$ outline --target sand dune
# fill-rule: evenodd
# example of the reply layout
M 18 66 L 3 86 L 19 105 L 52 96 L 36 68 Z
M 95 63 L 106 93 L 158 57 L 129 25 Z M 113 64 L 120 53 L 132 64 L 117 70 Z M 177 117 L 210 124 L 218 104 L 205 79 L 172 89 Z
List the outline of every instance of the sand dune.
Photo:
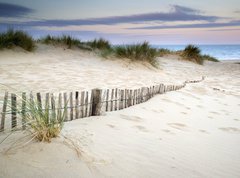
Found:
M 23 147 L 21 143 L 27 143 L 28 137 L 19 142 L 20 147 L 15 146 L 6 152 L 12 142 L 23 137 L 24 133 L 13 133 L 0 147 L 0 177 L 132 177 L 140 178 L 151 177 L 229 177 L 234 178 L 240 177 L 240 111 L 240 65 L 229 62 L 213 63 L 208 61 L 202 66 L 178 59 L 174 56 L 159 58 L 160 69 L 154 69 L 146 64 L 131 64 L 127 61 L 111 60 L 102 59 L 92 54 L 41 45 L 35 53 L 13 52 L 7 51 L 1 52 L 0 67 L 0 74 L 1 82 L 19 90 L 23 89 L 44 92 L 53 92 L 99 88 L 134 88 L 162 83 L 180 83 L 186 80 L 198 79 L 202 76 L 206 76 L 205 80 L 199 83 L 189 84 L 181 90 L 155 96 L 147 102 L 116 112 L 106 113 L 102 116 L 85 118 L 65 123 L 60 138 L 54 139 L 51 144 L 32 142 Z M 7 135 L 0 135 L 1 140 Z

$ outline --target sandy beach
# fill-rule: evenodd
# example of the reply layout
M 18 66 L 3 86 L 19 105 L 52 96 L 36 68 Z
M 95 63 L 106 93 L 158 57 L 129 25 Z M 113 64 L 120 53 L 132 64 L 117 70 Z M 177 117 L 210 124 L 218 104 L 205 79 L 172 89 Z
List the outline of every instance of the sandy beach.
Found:
M 92 177 L 127 177 L 131 178 L 162 177 L 203 177 L 207 178 L 218 177 L 240 178 L 240 65 L 233 61 L 215 63 L 206 61 L 202 66 L 189 61 L 185 61 L 174 55 L 158 57 L 159 69 L 155 68 L 146 63 L 133 63 L 128 60 L 112 59 L 104 59 L 90 52 L 51 46 L 41 45 L 32 53 L 17 49 L 0 51 L 0 82 L 6 86 L 1 85 L 0 89 L 2 97 L 5 90 L 17 92 L 28 91 L 47 93 L 45 92 L 55 92 L 53 93 L 87 90 L 95 88 L 109 89 L 114 88 L 127 88 L 131 89 L 163 83 L 168 84 L 181 84 L 187 80 L 195 80 L 205 76 L 205 80 L 199 83 L 187 84 L 185 88 L 156 96 L 144 103 L 119 111 L 105 113 L 101 116 L 80 119 L 65 123 L 59 138 L 53 139 L 51 143 L 40 143 L 35 141 L 25 144 L 31 139 L 27 137 L 21 140 L 26 134 L 22 132 L 14 133 L 0 145 L 0 177 L 79 177 L 83 178 Z M 4 139 L 8 133 L 0 134 L 0 140 Z M 17 146 L 10 145 L 18 139 Z

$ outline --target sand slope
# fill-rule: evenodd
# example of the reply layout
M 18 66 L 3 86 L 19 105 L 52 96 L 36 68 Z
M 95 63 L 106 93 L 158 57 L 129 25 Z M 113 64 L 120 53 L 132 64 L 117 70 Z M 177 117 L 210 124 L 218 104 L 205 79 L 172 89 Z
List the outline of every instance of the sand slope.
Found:
M 130 65 L 125 62 L 103 60 L 91 55 L 74 51 L 63 52 L 59 49 L 49 48 L 49 53 L 55 50 L 60 50 L 52 54 L 52 59 L 46 57 L 50 54 L 39 51 L 34 54 L 28 54 L 20 53 L 19 57 L 44 55 L 36 59 L 46 62 L 40 62 L 41 70 L 34 74 L 35 61 L 21 61 L 19 65 L 12 63 L 18 69 L 14 71 L 18 77 L 12 74 L 7 67 L 10 63 L 1 59 L 1 75 L 1 79 L 21 88 L 21 83 L 13 82 L 21 79 L 35 90 L 47 91 L 45 90 L 60 91 L 65 90 L 67 85 L 72 91 L 77 88 L 106 87 L 137 87 L 159 82 L 172 83 L 181 82 L 185 80 L 199 78 L 203 75 L 207 77 L 202 83 L 190 84 L 181 90 L 157 96 L 144 103 L 119 111 L 107 113 L 103 116 L 76 120 L 65 124 L 61 137 L 53 140 L 51 144 L 32 142 L 24 147 L 15 147 L 7 152 L 6 151 L 10 144 L 18 138 L 22 138 L 23 133 L 15 133 L 0 146 L 0 177 L 132 177 L 140 178 L 151 177 L 230 177 L 234 178 L 240 177 L 240 119 L 239 115 L 240 107 L 240 65 L 229 63 L 214 63 L 208 62 L 203 67 L 186 61 L 178 61 L 176 55 L 164 58 L 159 58 L 160 69 L 152 70 L 141 65 Z M 53 60 L 59 60 L 58 66 L 50 65 Z M 36 80 L 30 78 L 31 74 L 36 76 Z M 9 52 L 4 52 L 5 57 L 9 57 Z M 62 77 L 53 74 L 58 71 Z M 27 64 L 32 67 L 24 68 Z M 44 81 L 44 85 L 37 82 Z M 28 137 L 21 142 L 25 143 Z M 63 82 L 55 82 L 59 79 Z M 69 85 L 75 82 L 76 85 Z M 48 75 L 43 75 L 47 71 Z M 1 135 L 1 139 L 6 135 Z M 67 75 L 63 75 L 65 71 Z

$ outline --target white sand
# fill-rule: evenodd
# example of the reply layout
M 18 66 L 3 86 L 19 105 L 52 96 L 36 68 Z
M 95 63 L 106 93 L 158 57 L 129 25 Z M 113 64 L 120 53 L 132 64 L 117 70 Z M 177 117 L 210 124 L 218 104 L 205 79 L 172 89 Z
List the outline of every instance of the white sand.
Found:
M 51 144 L 32 142 L 24 147 L 15 147 L 6 153 L 6 150 L 15 139 L 23 137 L 22 133 L 15 133 L 0 146 L 0 177 L 134 177 L 138 178 L 153 177 L 229 177 L 234 178 L 240 177 L 240 65 L 227 62 L 221 63 L 208 62 L 203 66 L 197 65 L 190 62 L 177 60 L 175 56 L 159 58 L 160 69 L 153 69 L 140 64 L 130 64 L 126 62 L 103 60 L 91 54 L 51 47 L 42 46 L 33 54 L 5 51 L 0 53 L 0 75 L 1 83 L 9 85 L 20 90 L 24 89 L 43 92 L 54 91 L 54 92 L 87 89 L 91 89 L 95 87 L 106 88 L 120 87 L 125 88 L 133 88 L 161 83 L 178 83 L 190 79 L 199 79 L 203 75 L 207 77 L 203 82 L 195 84 L 189 84 L 181 90 L 156 96 L 147 102 L 119 111 L 107 113 L 103 116 L 76 120 L 65 124 L 61 137 L 53 140 Z M 7 135 L 1 135 L 0 140 Z

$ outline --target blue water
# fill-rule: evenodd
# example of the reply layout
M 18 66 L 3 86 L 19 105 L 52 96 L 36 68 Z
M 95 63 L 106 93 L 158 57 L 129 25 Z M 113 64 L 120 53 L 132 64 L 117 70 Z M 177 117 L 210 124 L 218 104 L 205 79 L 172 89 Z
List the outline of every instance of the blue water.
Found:
M 196 45 L 201 49 L 201 53 L 203 54 L 207 54 L 212 56 L 220 60 L 239 60 L 240 58 L 240 45 Z M 182 50 L 184 49 L 186 45 L 154 45 L 154 47 L 159 48 L 166 48 L 170 50 L 176 51 L 178 50 Z

